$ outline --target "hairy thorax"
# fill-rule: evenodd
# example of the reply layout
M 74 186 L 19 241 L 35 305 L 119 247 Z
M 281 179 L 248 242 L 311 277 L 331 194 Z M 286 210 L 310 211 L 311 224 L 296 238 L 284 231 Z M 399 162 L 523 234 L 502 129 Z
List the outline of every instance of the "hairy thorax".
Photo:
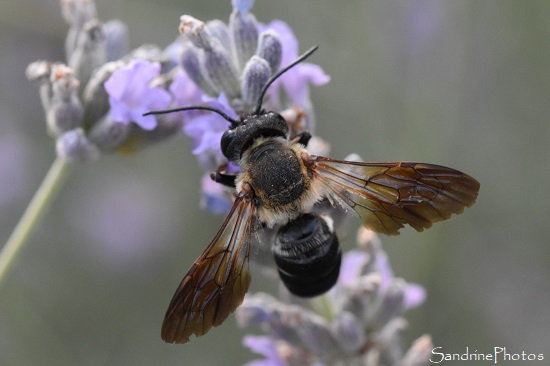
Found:
M 304 149 L 299 145 L 293 144 L 283 138 L 260 138 L 244 155 L 240 165 L 242 170 L 237 179 L 237 187 L 239 191 L 243 184 L 248 183 L 254 191 L 254 198 L 260 220 L 266 223 L 270 226 L 288 221 L 304 210 L 309 210 L 318 198 L 312 191 L 311 175 L 308 171 L 300 155 Z

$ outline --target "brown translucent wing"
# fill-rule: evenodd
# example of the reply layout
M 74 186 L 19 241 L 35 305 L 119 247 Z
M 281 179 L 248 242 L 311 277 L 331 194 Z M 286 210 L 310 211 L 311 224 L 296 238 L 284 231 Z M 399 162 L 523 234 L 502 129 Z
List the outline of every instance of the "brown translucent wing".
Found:
M 187 343 L 192 334 L 199 336 L 204 335 L 211 327 L 220 325 L 242 302 L 251 281 L 248 265 L 250 245 L 255 217 L 255 208 L 248 196 L 241 195 L 235 201 L 225 221 L 212 241 L 200 257 L 196 260 L 183 279 L 174 295 L 166 313 L 161 332 L 162 339 L 171 343 Z
M 368 163 L 343 161 L 313 155 L 310 162 L 315 177 L 321 181 L 328 190 L 327 194 L 345 207 L 350 207 L 362 218 L 364 226 L 375 231 L 390 235 L 397 235 L 400 228 L 407 224 L 419 231 L 431 227 L 433 223 L 449 219 L 452 214 L 459 214 L 475 202 L 480 185 L 475 179 L 454 169 L 436 165 L 411 162 L 385 163 Z

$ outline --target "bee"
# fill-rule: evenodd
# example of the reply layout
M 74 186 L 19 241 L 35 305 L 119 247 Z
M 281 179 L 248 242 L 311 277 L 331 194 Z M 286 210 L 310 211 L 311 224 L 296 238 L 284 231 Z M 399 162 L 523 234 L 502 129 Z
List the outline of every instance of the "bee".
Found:
M 308 57 L 316 50 L 316 45 L 270 78 L 263 88 L 255 109 L 251 114 L 237 120 L 210 106 L 191 106 L 147 113 L 158 114 L 194 109 L 208 110 L 220 115 L 230 122 L 230 126 L 221 139 L 221 151 L 229 161 L 238 164 L 241 170 L 237 175 L 229 175 L 220 169 L 212 175 L 213 179 L 222 184 L 235 187 L 236 197 L 224 222 L 211 242 L 185 275 L 171 301 L 164 318 L 161 334 L 163 340 L 170 343 L 187 343 L 191 335 L 200 336 L 222 323 L 242 302 L 250 284 L 249 260 L 254 234 L 265 228 L 280 227 L 273 250 L 282 280 L 291 291 L 300 296 L 314 296 L 329 289 L 338 277 L 341 256 L 337 238 L 325 219 L 313 213 L 314 205 L 323 200 L 348 212 L 354 211 L 361 219 L 364 226 L 379 233 L 395 236 L 406 223 L 418 231 L 431 227 L 433 223 L 449 219 L 452 214 L 459 214 L 475 202 L 480 185 L 473 177 L 445 166 L 412 162 L 389 162 L 377 163 L 344 161 L 310 154 L 305 147 L 311 136 L 306 131 L 290 138 L 288 123 L 279 113 L 262 110 L 263 97 L 269 86 L 285 72 Z M 303 263 L 312 257 L 315 277 L 308 277 L 310 271 L 303 271 Z

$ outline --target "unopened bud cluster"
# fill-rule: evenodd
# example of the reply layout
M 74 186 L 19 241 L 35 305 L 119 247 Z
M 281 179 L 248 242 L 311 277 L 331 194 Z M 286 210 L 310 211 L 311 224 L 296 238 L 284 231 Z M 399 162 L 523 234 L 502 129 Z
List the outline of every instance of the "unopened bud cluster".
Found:
M 287 293 L 285 302 L 263 293 L 247 296 L 242 306 L 237 309 L 237 321 L 241 327 L 259 326 L 267 336 L 247 336 L 244 342 L 250 349 L 264 355 L 274 365 L 364 365 L 368 366 L 389 365 L 412 366 L 427 364 L 432 343 L 428 335 L 419 338 L 408 351 L 403 350 L 402 345 L 407 323 L 403 316 L 405 311 L 421 304 L 426 296 L 421 286 L 406 283 L 403 279 L 394 277 L 386 255 L 376 234 L 362 227 L 358 236 L 358 249 L 347 252 L 344 256 L 338 282 L 327 294 L 312 301 L 301 300 Z
M 57 140 L 57 153 L 69 160 L 94 160 L 102 154 L 113 152 L 132 152 L 172 136 L 182 130 L 193 139 L 194 153 L 205 170 L 209 171 L 227 163 L 220 149 L 219 139 L 228 126 L 220 117 L 209 112 L 192 111 L 159 116 L 143 116 L 146 112 L 174 107 L 209 104 L 236 118 L 249 114 L 257 103 L 265 83 L 284 63 L 288 64 L 298 56 L 297 42 L 289 27 L 279 20 L 266 25 L 259 23 L 250 11 L 254 1 L 235 0 L 228 24 L 218 20 L 203 22 L 188 15 L 181 16 L 180 30 L 181 36 L 165 50 L 148 44 L 128 53 L 128 30 L 122 21 L 114 20 L 104 23 L 97 18 L 94 0 L 61 0 L 63 16 L 70 26 L 65 43 L 66 62 L 37 61 L 28 66 L 27 77 L 39 85 L 41 100 L 45 111 L 48 133 Z M 316 65 L 304 64 L 297 66 L 269 89 L 263 104 L 265 108 L 283 113 L 287 111 L 298 111 L 301 130 L 313 130 L 313 115 L 308 93 L 308 83 L 319 85 L 328 82 L 328 77 Z M 288 95 L 285 104 L 280 100 L 280 88 Z M 280 39 L 290 40 L 284 45 Z

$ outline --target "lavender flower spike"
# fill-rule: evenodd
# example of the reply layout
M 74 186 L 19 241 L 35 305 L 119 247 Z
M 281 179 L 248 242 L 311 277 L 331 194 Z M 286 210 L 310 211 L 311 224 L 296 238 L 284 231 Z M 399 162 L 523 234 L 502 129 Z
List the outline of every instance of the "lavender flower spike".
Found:
M 259 327 L 266 332 L 269 338 L 247 337 L 245 344 L 252 350 L 263 354 L 267 357 L 263 362 L 257 361 L 257 365 L 278 365 L 279 360 L 283 360 L 285 365 L 366 365 L 370 366 L 391 365 L 407 366 L 428 364 L 426 348 L 432 343 L 426 336 L 417 341 L 406 354 L 402 349 L 403 334 L 408 325 L 402 315 L 406 309 L 404 298 L 409 285 L 402 279 L 394 277 L 386 261 L 387 257 L 380 245 L 380 241 L 376 235 L 370 235 L 370 240 L 363 230 L 359 236 L 359 248 L 344 254 L 338 283 L 326 294 L 310 301 L 302 300 L 287 295 L 285 302 L 260 293 L 247 296 L 241 306 L 237 310 L 237 323 L 244 327 Z M 383 276 L 386 284 L 381 286 Z M 386 262 L 384 266 L 377 265 L 381 262 Z

